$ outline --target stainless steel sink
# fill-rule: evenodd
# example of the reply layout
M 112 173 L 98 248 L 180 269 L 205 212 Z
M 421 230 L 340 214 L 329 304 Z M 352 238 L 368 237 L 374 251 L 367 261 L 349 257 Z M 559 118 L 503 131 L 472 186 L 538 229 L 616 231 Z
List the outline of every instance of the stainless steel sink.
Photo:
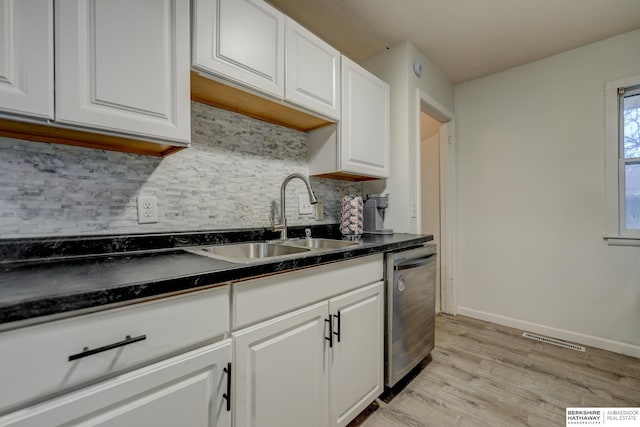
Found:
M 211 246 L 185 249 L 188 252 L 209 257 L 221 259 L 226 261 L 243 263 L 254 262 L 266 259 L 271 259 L 285 257 L 310 251 L 306 248 L 288 246 L 281 244 L 258 242 L 245 243 L 222 245 L 215 245 Z
M 357 246 L 361 243 L 357 242 L 340 240 L 320 238 L 308 238 L 310 239 L 305 239 L 283 242 L 283 244 L 289 246 L 302 247 L 312 249 L 337 249 Z
M 312 252 L 328 251 L 334 249 L 340 249 L 360 245 L 360 243 L 340 240 L 317 238 L 293 240 L 271 242 L 254 242 L 231 244 L 205 246 L 185 249 L 187 252 L 235 263 L 249 263 L 269 260 L 290 258 Z

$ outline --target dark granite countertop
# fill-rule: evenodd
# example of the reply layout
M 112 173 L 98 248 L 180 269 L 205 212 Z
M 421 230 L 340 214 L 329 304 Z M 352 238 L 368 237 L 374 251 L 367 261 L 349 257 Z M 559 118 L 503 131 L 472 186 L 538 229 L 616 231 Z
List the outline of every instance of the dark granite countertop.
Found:
M 282 272 L 379 253 L 404 249 L 432 240 L 432 235 L 393 234 L 384 236 L 365 235 L 360 245 L 350 248 L 307 253 L 290 258 L 247 264 L 231 263 L 185 252 L 180 247 L 129 252 L 117 252 L 106 255 L 93 254 L 85 257 L 70 257 L 58 259 L 40 258 L 29 260 L 0 263 L 0 330 L 48 320 L 78 310 L 93 310 L 116 304 L 124 304 L 173 293 L 194 290 L 258 276 Z M 221 239 L 214 239 L 214 243 L 226 243 L 234 237 Z M 241 239 L 246 241 L 247 233 L 242 231 Z

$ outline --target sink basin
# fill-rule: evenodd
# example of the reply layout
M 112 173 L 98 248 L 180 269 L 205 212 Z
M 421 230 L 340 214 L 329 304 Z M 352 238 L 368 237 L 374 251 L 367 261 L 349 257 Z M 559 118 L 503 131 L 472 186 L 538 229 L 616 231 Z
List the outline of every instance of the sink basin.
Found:
M 246 263 L 259 261 L 265 259 L 271 259 L 290 256 L 291 255 L 307 252 L 311 249 L 301 247 L 287 246 L 288 245 L 260 242 L 245 243 L 222 245 L 215 245 L 211 246 L 185 249 L 188 252 L 232 262 L 239 262 Z
M 235 263 L 246 263 L 259 262 L 265 260 L 283 259 L 292 257 L 313 251 L 319 251 L 345 248 L 359 245 L 361 243 L 349 241 L 319 238 L 313 238 L 309 239 L 292 240 L 272 242 L 255 242 L 207 246 L 185 249 L 187 252 Z
M 356 246 L 360 244 L 357 242 L 331 239 L 317 238 L 312 238 L 308 239 L 304 239 L 291 241 L 287 241 L 284 245 L 290 246 L 307 248 L 312 249 L 337 249 Z

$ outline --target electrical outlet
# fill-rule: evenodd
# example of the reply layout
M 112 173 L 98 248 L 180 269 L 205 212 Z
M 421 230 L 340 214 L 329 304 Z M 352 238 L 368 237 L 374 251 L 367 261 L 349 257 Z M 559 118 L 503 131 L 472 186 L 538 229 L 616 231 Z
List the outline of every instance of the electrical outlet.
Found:
M 142 224 L 147 223 L 158 223 L 157 198 L 153 196 L 139 196 L 137 199 L 137 203 L 138 223 Z
M 312 208 L 312 206 L 309 200 L 308 196 L 304 196 L 300 195 L 299 198 L 299 214 L 311 214 L 313 213 Z

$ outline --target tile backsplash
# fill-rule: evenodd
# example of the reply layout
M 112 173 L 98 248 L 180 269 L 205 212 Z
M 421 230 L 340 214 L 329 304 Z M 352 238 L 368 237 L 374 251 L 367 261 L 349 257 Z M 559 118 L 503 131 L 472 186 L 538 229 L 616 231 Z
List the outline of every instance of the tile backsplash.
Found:
M 280 185 L 284 177 L 293 172 L 307 173 L 305 134 L 300 132 L 201 104 L 192 102 L 192 147 L 162 159 L 139 155 L 4 138 L 0 138 L 0 238 L 172 232 L 264 227 L 269 225 L 269 215 L 278 218 L 280 209 Z M 290 225 L 337 223 L 340 197 L 345 194 L 362 194 L 362 185 L 358 183 L 311 177 L 311 183 L 318 197 L 325 205 L 325 219 L 317 222 L 312 215 L 298 215 L 298 196 L 307 194 L 302 181 L 292 180 L 287 188 L 287 215 Z M 136 198 L 140 195 L 157 196 L 159 220 L 154 224 L 137 224 Z

